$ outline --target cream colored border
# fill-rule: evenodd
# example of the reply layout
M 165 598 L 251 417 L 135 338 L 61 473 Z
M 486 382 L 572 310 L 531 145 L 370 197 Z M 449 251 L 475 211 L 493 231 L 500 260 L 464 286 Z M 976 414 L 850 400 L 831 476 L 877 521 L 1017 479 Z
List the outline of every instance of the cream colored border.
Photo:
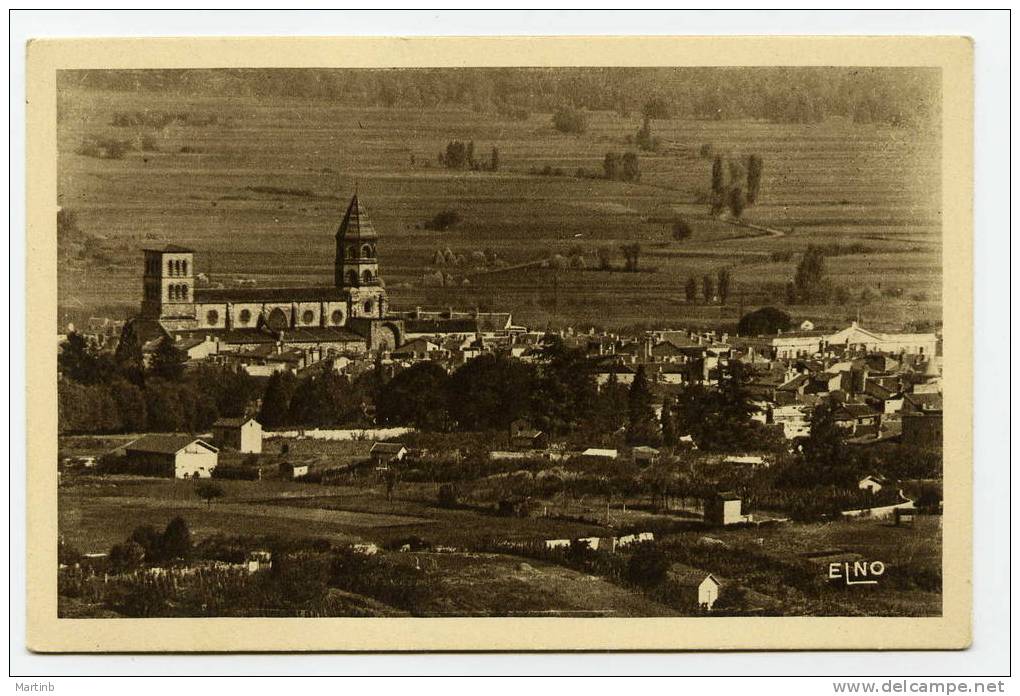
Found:
M 28 492 L 28 647 L 39 652 L 142 651 L 298 651 L 804 649 L 946 649 L 967 647 L 971 639 L 972 571 L 972 261 L 973 45 L 962 37 L 515 37 L 503 38 L 269 38 L 107 39 L 34 41 L 28 47 L 27 114 L 27 278 Z M 60 620 L 56 619 L 57 460 L 56 423 L 56 215 L 55 70 L 79 68 L 626 66 L 832 65 L 941 67 L 943 78 L 943 161 L 945 434 L 944 615 L 938 618 L 660 618 L 638 619 L 499 618 L 399 619 L 124 619 Z

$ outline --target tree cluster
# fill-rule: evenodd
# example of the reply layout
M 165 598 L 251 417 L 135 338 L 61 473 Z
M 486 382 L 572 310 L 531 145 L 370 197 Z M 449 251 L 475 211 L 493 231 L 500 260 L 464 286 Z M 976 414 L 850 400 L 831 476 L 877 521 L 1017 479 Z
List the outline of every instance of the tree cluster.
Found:
M 627 152 L 621 155 L 615 152 L 608 152 L 605 156 L 603 162 L 604 179 L 632 182 L 636 182 L 640 181 L 641 176 L 639 159 L 637 154 L 632 152 Z

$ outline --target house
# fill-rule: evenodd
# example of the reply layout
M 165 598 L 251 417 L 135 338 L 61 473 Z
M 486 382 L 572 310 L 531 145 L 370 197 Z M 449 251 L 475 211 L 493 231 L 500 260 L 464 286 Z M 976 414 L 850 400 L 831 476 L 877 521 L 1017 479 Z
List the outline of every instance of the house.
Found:
M 310 465 L 306 462 L 282 462 L 279 466 L 280 477 L 291 479 L 296 479 L 304 477 L 308 475 L 310 471 Z
M 597 386 L 601 388 L 612 381 L 615 377 L 616 382 L 622 385 L 630 385 L 633 381 L 636 375 L 636 370 L 630 366 L 619 364 L 612 364 L 598 367 L 595 371 L 595 377 Z
M 247 569 L 250 574 L 264 570 L 268 570 L 271 566 L 271 552 L 266 550 L 257 550 L 249 553 L 247 561 Z
M 403 444 L 398 443 L 377 442 L 373 444 L 369 454 L 373 463 L 377 469 L 388 469 L 391 464 L 402 461 L 407 454 L 408 450 Z
M 837 407 L 833 414 L 834 419 L 837 426 L 847 431 L 850 436 L 859 437 L 867 435 L 879 435 L 880 414 L 867 404 L 845 403 Z
M 510 446 L 516 449 L 526 450 L 531 449 L 545 449 L 548 445 L 548 437 L 541 431 L 532 428 L 526 419 L 518 419 L 511 423 L 510 430 Z
M 748 466 L 754 468 L 768 468 L 770 464 L 767 458 L 761 455 L 729 455 L 724 458 L 723 463 L 729 465 Z
M 614 449 L 589 448 L 581 452 L 580 456 L 592 459 L 600 459 L 615 460 L 618 456 L 618 451 Z
M 171 476 L 175 478 L 210 478 L 218 462 L 218 448 L 194 436 L 185 434 L 149 434 L 130 443 L 124 447 L 125 455 L 139 473 L 158 476 Z
M 904 395 L 903 411 L 904 415 L 918 413 L 922 414 L 927 413 L 941 413 L 943 409 L 943 402 L 942 395 L 936 392 L 926 393 L 920 393 L 914 392 Z
M 639 446 L 632 449 L 632 455 L 634 463 L 644 466 L 654 464 L 658 462 L 660 453 L 657 449 L 647 446 Z
M 772 406 L 769 419 L 771 423 L 782 426 L 784 437 L 791 440 L 801 437 L 807 437 L 810 433 L 810 408 L 800 403 L 795 403 L 784 405 Z
M 873 494 L 877 493 L 884 488 L 883 487 L 889 483 L 885 477 L 880 475 L 867 475 L 858 482 L 858 489 L 862 490 L 866 490 Z
M 674 587 L 678 588 L 683 603 L 690 608 L 705 611 L 711 611 L 719 596 L 721 584 L 711 573 L 680 564 L 673 564 L 668 571 L 668 578 Z
M 438 353 L 443 352 L 438 344 L 423 338 L 417 338 L 408 342 L 391 352 L 391 356 L 395 359 L 402 360 L 425 360 Z
M 213 441 L 221 449 L 232 449 L 242 453 L 250 453 L 259 454 L 262 450 L 262 425 L 252 417 L 241 417 L 239 418 L 222 418 L 213 423 Z
M 723 526 L 742 523 L 748 520 L 742 513 L 742 498 L 737 494 L 730 492 L 720 492 L 705 499 L 703 504 L 704 510 L 704 520 L 706 524 Z
M 936 355 L 937 336 L 933 333 L 920 334 L 900 333 L 882 333 L 862 328 L 855 320 L 849 327 L 834 333 L 823 331 L 804 331 L 784 333 L 770 339 L 770 347 L 774 358 L 785 359 L 830 352 L 830 349 L 839 348 L 845 352 L 878 352 L 891 354 Z

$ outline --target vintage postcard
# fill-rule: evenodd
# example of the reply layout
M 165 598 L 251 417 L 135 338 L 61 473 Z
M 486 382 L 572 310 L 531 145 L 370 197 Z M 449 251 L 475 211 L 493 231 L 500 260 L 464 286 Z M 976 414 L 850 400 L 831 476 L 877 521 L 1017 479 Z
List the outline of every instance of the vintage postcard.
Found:
M 29 451 L 29 648 L 39 651 L 954 649 L 969 645 L 971 594 L 971 325 L 972 45 L 960 37 L 601 38 L 53 40 L 28 45 Z

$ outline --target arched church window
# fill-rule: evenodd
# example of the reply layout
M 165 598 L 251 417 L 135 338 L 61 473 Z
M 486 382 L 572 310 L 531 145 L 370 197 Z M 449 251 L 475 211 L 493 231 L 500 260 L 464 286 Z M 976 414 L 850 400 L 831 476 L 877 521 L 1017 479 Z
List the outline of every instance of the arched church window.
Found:
M 332 323 L 337 325 L 342 323 L 344 319 L 344 313 L 340 310 L 334 310 L 331 315 L 331 319 Z
M 358 281 L 358 276 L 357 271 L 351 270 L 348 274 L 348 283 L 351 285 L 356 285 Z
M 373 308 L 373 304 L 372 300 L 366 300 L 363 305 L 365 314 L 370 314 Z
M 188 264 L 187 260 L 184 260 L 181 262 L 182 266 L 182 275 L 183 275 L 187 276 L 188 272 L 187 268 Z
M 372 272 L 368 270 L 365 270 L 362 275 L 363 282 L 368 283 L 372 282 Z
M 188 285 L 183 283 L 180 288 L 181 299 L 186 300 L 188 299 Z
M 311 310 L 305 310 L 302 315 L 302 319 L 303 323 L 308 324 L 313 322 L 315 318 L 315 313 Z
M 246 309 L 242 309 L 240 312 L 238 317 L 239 323 L 246 325 L 251 321 L 251 314 L 250 310 Z
M 367 258 L 373 257 L 371 245 L 366 244 L 361 247 L 361 253 L 362 257 Z
M 167 275 L 172 276 L 174 273 L 174 264 L 172 260 L 170 260 L 167 264 Z
M 177 296 L 177 292 L 176 285 L 170 285 L 168 289 L 168 296 L 170 300 L 176 300 Z
M 348 247 L 348 258 L 353 259 L 357 257 L 357 251 L 356 246 L 352 245 Z
M 218 310 L 212 309 L 207 312 L 206 318 L 209 325 L 213 325 L 217 324 L 219 317 Z

